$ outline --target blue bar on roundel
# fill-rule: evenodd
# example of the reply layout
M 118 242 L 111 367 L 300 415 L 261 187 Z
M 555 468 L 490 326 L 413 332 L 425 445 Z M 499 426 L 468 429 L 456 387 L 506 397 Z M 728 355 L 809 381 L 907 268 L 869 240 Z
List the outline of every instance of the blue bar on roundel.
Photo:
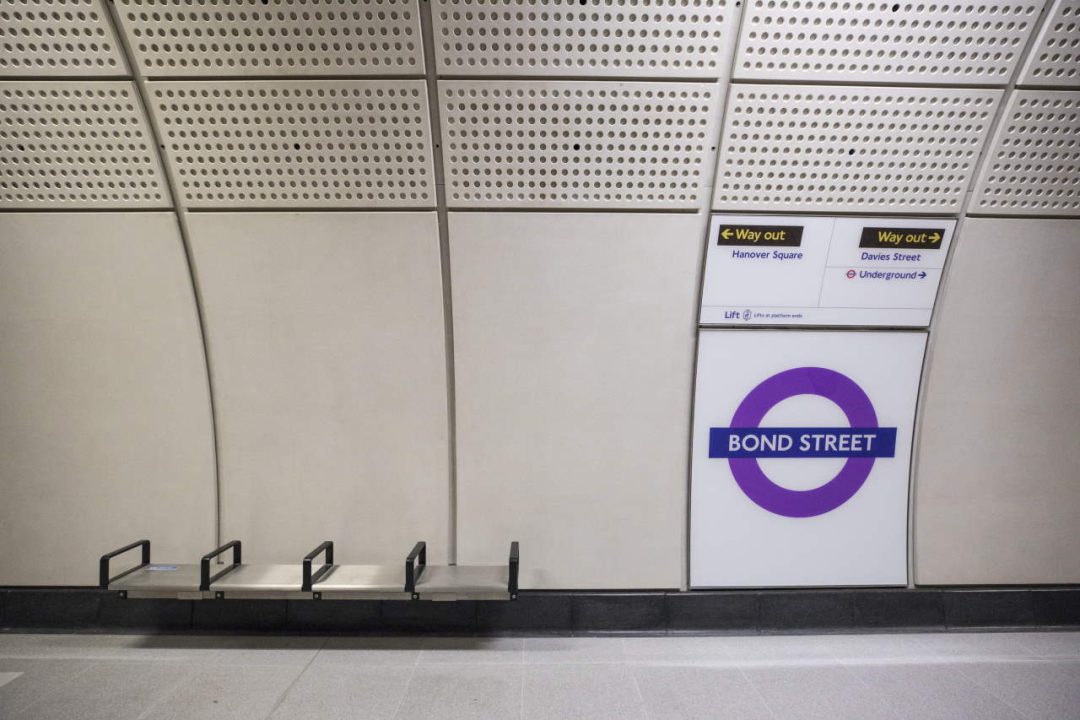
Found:
M 896 427 L 854 428 L 805 428 L 762 427 L 758 428 L 711 428 L 709 438 L 709 458 L 870 458 L 895 457 Z

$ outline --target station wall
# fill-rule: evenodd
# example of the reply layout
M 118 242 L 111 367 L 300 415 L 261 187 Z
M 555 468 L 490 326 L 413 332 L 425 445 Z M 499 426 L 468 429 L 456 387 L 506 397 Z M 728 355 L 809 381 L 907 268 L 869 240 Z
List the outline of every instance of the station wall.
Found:
M 1076 477 L 1080 454 L 1076 430 L 1080 425 L 1080 384 L 1075 380 L 1080 363 L 1080 328 L 1074 318 L 1080 303 L 1080 287 L 1074 274 L 1080 266 L 1080 224 L 1074 221 L 970 218 L 964 223 L 954 257 L 926 385 L 914 511 L 916 582 L 927 584 L 1075 583 L 1080 576 L 1080 539 L 1076 530 L 1080 514 L 1080 483 Z
M 431 561 L 445 560 L 449 509 L 446 369 L 436 213 L 202 213 L 189 217 L 189 232 L 203 300 L 218 422 L 222 536 L 243 538 L 252 562 L 301 557 L 325 539 L 335 538 L 336 552 L 361 564 L 396 557 L 422 536 L 432 541 Z
M 416 539 L 428 540 L 434 561 L 499 562 L 509 540 L 522 541 L 523 588 L 675 588 L 688 584 L 688 480 L 698 301 L 709 212 L 932 216 L 960 220 L 929 335 L 914 442 L 913 581 L 922 584 L 1080 583 L 1076 442 L 1080 296 L 1070 271 L 1080 265 L 1080 84 L 1076 0 L 936 4 L 863 2 L 841 14 L 827 2 L 559 3 L 542 0 L 373 0 L 360 4 L 220 1 L 188 6 L 162 1 L 53 0 L 32 5 L 0 0 L 0 545 L 0 584 L 92 584 L 97 555 L 141 536 L 152 538 L 155 559 L 189 561 L 236 535 L 252 560 L 294 562 L 322 539 L 335 539 L 341 562 L 397 562 Z
M 95 584 L 95 556 L 143 536 L 153 538 L 155 552 L 165 556 L 200 556 L 215 539 L 215 473 L 211 407 L 196 305 L 175 216 L 170 213 L 0 213 L 0 391 L 0 543 L 9 550 L 1 565 L 4 584 Z
M 695 277 L 701 264 L 701 218 L 694 214 L 617 214 L 451 213 L 449 221 L 453 290 L 458 457 L 457 487 L 459 556 L 492 563 L 501 562 L 506 538 L 516 538 L 532 552 L 521 581 L 524 587 L 559 588 L 678 587 L 682 578 L 683 526 L 686 509 L 686 479 L 697 287 L 686 279 Z

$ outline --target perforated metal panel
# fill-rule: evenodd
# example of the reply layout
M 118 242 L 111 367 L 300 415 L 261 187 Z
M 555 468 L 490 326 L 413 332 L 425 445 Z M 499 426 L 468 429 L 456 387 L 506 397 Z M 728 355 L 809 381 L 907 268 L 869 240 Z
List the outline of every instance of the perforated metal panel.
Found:
M 114 76 L 126 74 L 126 67 L 103 8 L 94 0 L 45 0 L 25 1 L 3 0 L 0 4 L 0 76 Z
M 1080 92 L 1018 90 L 1013 93 L 988 152 L 989 157 L 980 175 L 970 212 L 1013 215 L 1080 214 Z
M 8 82 L 0 83 L 0 207 L 35 208 L 147 207 L 162 208 L 170 204 L 145 118 L 130 82 Z
M 283 81 L 159 82 L 151 84 L 151 99 L 182 196 L 189 207 L 427 207 L 435 204 L 428 108 L 424 80 L 404 81 Z
M 514 82 L 444 81 L 439 83 L 447 201 L 450 207 L 576 207 L 691 208 L 698 205 L 708 179 L 715 143 L 718 95 L 715 85 L 682 83 Z
M 835 211 L 958 212 L 1002 91 L 892 88 L 855 88 L 773 85 L 736 85 L 730 90 L 714 197 L 714 208 L 777 211 Z
M 424 75 L 417 0 L 304 0 L 225 0 L 179 3 L 174 0 L 117 0 L 120 18 L 137 62 L 147 76 L 415 75 Z
M 948 2 L 836 2 L 832 0 L 749 0 L 742 26 L 734 73 L 735 78 L 772 80 L 849 81 L 985 84 L 1007 84 L 1045 0 L 1006 0 L 973 4 L 967 0 Z
M 1056 0 L 1034 46 L 1030 52 L 1019 84 L 1024 85 L 1067 86 L 1080 86 L 1080 0 Z
M 727 75 L 735 32 L 732 20 L 734 4 L 729 0 L 626 0 L 622 2 L 585 3 L 578 0 L 436 0 L 432 11 L 439 73 L 447 75 L 575 76 L 698 78 Z

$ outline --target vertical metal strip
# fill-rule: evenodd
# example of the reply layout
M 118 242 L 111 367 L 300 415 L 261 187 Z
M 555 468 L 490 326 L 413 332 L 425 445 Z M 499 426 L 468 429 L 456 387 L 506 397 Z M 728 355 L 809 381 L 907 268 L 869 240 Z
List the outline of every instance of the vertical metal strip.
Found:
M 186 210 L 182 204 L 174 169 L 165 151 L 161 133 L 149 99 L 146 79 L 139 66 L 131 47 L 119 16 L 120 11 L 111 0 L 103 0 L 112 29 L 127 63 L 135 86 L 137 99 L 146 118 L 156 152 L 162 169 L 165 185 L 169 194 L 173 211 L 176 216 L 192 287 L 202 345 L 207 382 L 214 461 L 215 509 L 215 545 L 222 545 L 222 507 L 220 445 L 218 429 L 219 421 L 215 399 L 214 384 L 203 297 L 200 286 L 190 239 Z
M 1036 45 L 1043 26 L 1049 17 L 1053 2 L 1047 2 L 1043 6 L 1005 87 L 994 117 L 990 122 L 980 156 L 974 164 L 973 172 L 960 208 L 957 213 L 957 221 L 943 268 L 928 327 L 928 336 L 925 348 L 917 399 L 909 474 L 907 566 L 908 588 L 916 587 L 915 575 L 916 567 L 915 549 L 917 485 L 919 461 L 921 453 L 925 405 L 930 389 L 931 366 L 938 334 L 936 330 L 939 323 L 953 263 L 977 184 L 986 164 L 992 160 L 989 152 L 999 132 L 1006 108 L 1018 82 L 1031 51 Z
M 431 3 L 427 0 L 419 0 L 419 4 L 425 71 L 425 78 L 429 108 L 436 196 L 436 205 L 441 263 L 446 364 L 448 453 L 449 507 L 447 552 L 449 565 L 457 564 L 457 456 L 455 363 L 450 250 L 449 246 L 448 215 L 445 193 L 445 176 L 441 142 L 441 124 L 434 34 Z

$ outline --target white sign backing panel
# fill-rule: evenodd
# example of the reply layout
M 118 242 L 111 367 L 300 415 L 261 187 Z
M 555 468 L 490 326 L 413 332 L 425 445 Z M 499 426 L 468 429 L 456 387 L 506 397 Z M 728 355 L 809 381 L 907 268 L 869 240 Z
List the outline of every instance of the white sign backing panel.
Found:
M 926 327 L 929 322 L 956 221 L 945 219 L 878 218 L 714 214 L 710 227 L 700 321 L 702 325 L 780 325 Z
M 691 505 L 691 586 L 696 587 L 903 586 L 907 581 L 907 525 L 911 443 L 926 334 L 921 332 L 868 332 L 712 329 L 700 331 L 694 416 Z

